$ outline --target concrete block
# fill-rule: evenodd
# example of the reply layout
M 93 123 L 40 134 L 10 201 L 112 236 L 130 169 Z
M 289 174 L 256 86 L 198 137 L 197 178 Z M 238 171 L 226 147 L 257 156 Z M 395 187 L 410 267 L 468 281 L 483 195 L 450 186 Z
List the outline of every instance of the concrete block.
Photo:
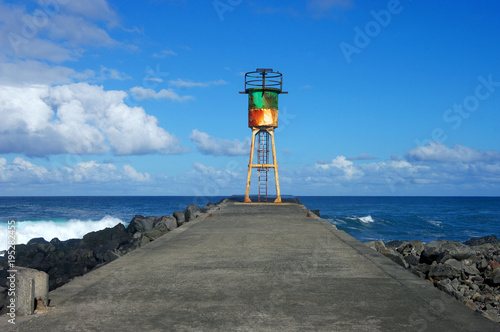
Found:
M 21 272 L 18 271 L 16 274 L 16 297 L 15 295 L 16 313 L 18 315 L 29 315 L 33 314 L 34 310 L 35 300 L 35 292 L 34 279 L 29 277 Z
M 33 269 L 24 267 L 16 267 L 17 272 L 16 275 L 16 311 L 18 315 L 29 315 L 33 313 L 35 308 L 35 299 L 38 301 L 42 300 L 42 305 L 47 306 L 48 304 L 49 281 L 49 277 L 47 273 Z

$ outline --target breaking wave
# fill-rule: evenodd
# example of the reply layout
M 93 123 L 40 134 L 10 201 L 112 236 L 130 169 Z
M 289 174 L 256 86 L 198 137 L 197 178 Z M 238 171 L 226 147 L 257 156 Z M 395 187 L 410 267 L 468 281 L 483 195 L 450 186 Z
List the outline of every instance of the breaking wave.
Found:
M 15 223 L 16 239 L 16 244 L 26 244 L 30 239 L 42 237 L 48 241 L 56 237 L 62 241 L 74 238 L 81 238 L 89 232 L 101 230 L 108 227 L 115 227 L 118 223 L 127 224 L 116 217 L 106 216 L 98 221 L 73 219 L 68 220 L 62 219 L 26 221 L 20 221 Z M 0 226 L 0 250 L 4 250 L 8 248 L 8 224 L 3 222 Z

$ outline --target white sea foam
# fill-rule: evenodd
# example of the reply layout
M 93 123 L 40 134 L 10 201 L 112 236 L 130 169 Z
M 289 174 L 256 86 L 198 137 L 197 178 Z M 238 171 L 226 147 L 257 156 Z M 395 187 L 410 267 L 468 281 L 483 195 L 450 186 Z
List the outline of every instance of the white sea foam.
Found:
M 432 220 L 428 220 L 427 222 L 437 227 L 442 227 L 442 222 L 440 221 Z
M 365 223 L 372 223 L 374 222 L 373 218 L 369 215 L 367 216 L 357 218 L 362 222 Z
M 89 220 L 85 221 L 76 219 L 72 219 L 68 221 L 55 221 L 51 220 L 33 221 L 16 222 L 15 226 L 16 234 L 16 244 L 26 244 L 30 239 L 42 237 L 48 241 L 56 237 L 62 241 L 74 238 L 81 238 L 86 234 L 93 231 L 101 230 L 108 227 L 113 227 L 119 223 L 125 224 L 123 221 L 114 217 L 106 216 L 100 220 L 96 221 Z M 8 240 L 7 236 L 8 232 L 8 224 L 0 224 L 0 250 L 4 250 L 8 248 Z

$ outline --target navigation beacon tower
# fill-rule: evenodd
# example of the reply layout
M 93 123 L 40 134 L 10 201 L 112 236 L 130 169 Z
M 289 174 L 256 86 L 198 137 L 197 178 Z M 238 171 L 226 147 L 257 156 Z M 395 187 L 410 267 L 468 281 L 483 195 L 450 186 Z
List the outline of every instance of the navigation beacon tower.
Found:
M 248 170 L 246 189 L 244 202 L 248 203 L 252 202 L 249 195 L 252 169 L 256 168 L 258 172 L 258 202 L 267 202 L 268 196 L 268 172 L 273 167 L 276 187 L 276 198 L 273 203 L 281 203 L 281 199 L 279 183 L 274 134 L 274 129 L 278 127 L 278 95 L 289 93 L 282 91 L 282 74 L 266 68 L 259 68 L 252 72 L 245 73 L 245 91 L 239 93 L 248 94 L 248 125 L 252 130 L 251 149 Z M 254 164 L 254 154 L 256 141 L 257 139 L 257 150 L 258 162 Z M 272 164 L 269 159 L 269 138 L 271 139 L 272 157 Z

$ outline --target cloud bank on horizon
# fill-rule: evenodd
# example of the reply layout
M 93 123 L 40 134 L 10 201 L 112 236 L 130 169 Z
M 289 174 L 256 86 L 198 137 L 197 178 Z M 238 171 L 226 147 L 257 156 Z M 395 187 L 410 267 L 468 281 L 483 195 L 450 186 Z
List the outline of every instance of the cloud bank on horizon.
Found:
M 500 42 L 493 34 L 500 26 L 493 14 L 496 4 L 476 6 L 463 4 L 451 11 L 444 5 L 391 0 L 384 4 L 367 4 L 352 0 L 312 0 L 273 6 L 263 2 L 224 2 L 226 8 L 167 0 L 133 5 L 112 0 L 63 0 L 0 1 L 0 195 L 230 195 L 244 192 L 251 133 L 246 124 L 246 99 L 237 93 L 243 86 L 243 73 L 268 64 L 284 73 L 284 86 L 291 93 L 280 98 L 280 126 L 276 135 L 281 186 L 284 194 L 305 195 L 500 195 L 500 72 L 496 55 Z M 290 32 L 263 46 L 259 37 L 268 33 L 262 23 L 271 21 Z M 348 43 L 360 49 L 347 59 L 340 46 Z M 255 22 L 256 30 L 248 31 L 241 22 Z M 475 51 L 454 52 L 466 43 Z M 437 19 L 423 19 L 429 10 L 435 11 Z M 459 18 L 468 24 L 467 33 L 460 30 Z M 396 5 L 399 14 L 388 17 Z M 433 45 L 425 53 L 420 46 Z M 457 31 L 451 38 L 447 32 Z

